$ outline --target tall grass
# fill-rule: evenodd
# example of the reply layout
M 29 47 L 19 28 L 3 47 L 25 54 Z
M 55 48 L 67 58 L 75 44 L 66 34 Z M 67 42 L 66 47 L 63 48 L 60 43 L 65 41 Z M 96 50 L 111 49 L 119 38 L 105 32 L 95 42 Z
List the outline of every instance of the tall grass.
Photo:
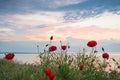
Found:
M 114 59 L 106 59 L 100 60 L 97 56 L 96 58 L 96 53 L 88 54 L 90 55 L 83 53 L 79 53 L 76 55 L 69 55 L 65 53 L 58 53 L 60 54 L 54 53 L 49 53 L 51 54 L 45 53 L 39 54 L 40 62 L 36 64 L 37 63 L 31 64 L 21 64 L 18 62 L 11 60 L 0 59 L 0 80 L 48 80 L 50 79 L 46 76 L 45 71 L 47 68 L 51 68 L 53 72 L 54 74 L 55 72 L 55 76 L 54 80 L 120 80 L 120 64 Z M 114 61 L 112 62 L 114 65 L 114 69 L 109 62 L 109 61 Z M 84 65 L 83 66 L 82 70 L 80 70 L 80 65 Z M 105 70 L 108 69 L 107 71 Z M 108 68 L 109 66 L 109 70 Z

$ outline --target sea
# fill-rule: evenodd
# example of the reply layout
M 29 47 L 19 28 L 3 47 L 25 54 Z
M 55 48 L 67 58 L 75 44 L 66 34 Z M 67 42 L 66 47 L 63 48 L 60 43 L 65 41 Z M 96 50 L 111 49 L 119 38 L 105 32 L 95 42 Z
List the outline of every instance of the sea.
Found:
M 39 63 L 40 59 L 39 58 L 39 54 L 41 53 L 31 52 L 14 52 L 15 56 L 13 60 L 20 63 L 31 63 L 29 64 L 34 63 Z M 108 52 L 111 59 L 112 58 L 113 58 L 119 61 L 120 63 L 120 52 Z M 9 53 L 7 52 L 0 52 L 0 59 L 4 58 L 5 56 L 5 54 Z M 102 53 L 96 53 L 96 54 L 101 60 L 102 56 Z M 70 53 L 66 53 L 70 55 L 77 54 L 73 52 L 72 52 Z M 88 52 L 87 54 L 89 54 Z

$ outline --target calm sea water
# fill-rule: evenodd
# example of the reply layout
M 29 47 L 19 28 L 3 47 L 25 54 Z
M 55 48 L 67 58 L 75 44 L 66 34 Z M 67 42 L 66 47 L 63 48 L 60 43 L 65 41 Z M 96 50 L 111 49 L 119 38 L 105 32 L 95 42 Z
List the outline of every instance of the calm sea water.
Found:
M 32 63 L 39 62 L 39 54 L 35 53 L 22 53 L 18 52 L 20 53 L 15 53 L 15 56 L 13 60 L 17 61 L 21 63 Z M 115 59 L 120 61 L 120 53 L 116 52 L 113 52 L 109 54 L 110 56 L 110 58 L 115 58 Z M 2 57 L 3 59 L 5 55 L 2 53 L 0 53 L 0 60 Z M 102 54 L 99 53 L 96 55 L 100 58 L 102 58 Z M 74 53 L 69 53 L 72 54 L 76 54 Z

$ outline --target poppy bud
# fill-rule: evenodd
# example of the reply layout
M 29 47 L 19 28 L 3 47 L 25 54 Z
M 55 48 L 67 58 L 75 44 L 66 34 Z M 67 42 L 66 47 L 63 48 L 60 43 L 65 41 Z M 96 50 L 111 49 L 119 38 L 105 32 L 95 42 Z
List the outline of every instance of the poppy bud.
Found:
M 50 40 L 53 40 L 53 36 L 52 37 L 51 35 Z

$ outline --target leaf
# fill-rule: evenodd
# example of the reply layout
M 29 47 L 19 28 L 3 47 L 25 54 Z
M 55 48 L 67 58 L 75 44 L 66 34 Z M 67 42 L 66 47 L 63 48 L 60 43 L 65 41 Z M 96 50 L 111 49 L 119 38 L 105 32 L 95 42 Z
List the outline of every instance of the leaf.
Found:
M 39 45 L 36 46 L 39 47 Z
M 95 53 L 99 52 L 95 50 L 94 53 Z
M 115 62 L 117 61 L 113 58 L 111 59 Z
M 69 44 L 68 47 L 69 48 L 70 48 Z
M 102 46 L 102 50 L 104 53 L 104 48 Z
M 48 45 L 50 44 L 46 44 L 46 48 Z

